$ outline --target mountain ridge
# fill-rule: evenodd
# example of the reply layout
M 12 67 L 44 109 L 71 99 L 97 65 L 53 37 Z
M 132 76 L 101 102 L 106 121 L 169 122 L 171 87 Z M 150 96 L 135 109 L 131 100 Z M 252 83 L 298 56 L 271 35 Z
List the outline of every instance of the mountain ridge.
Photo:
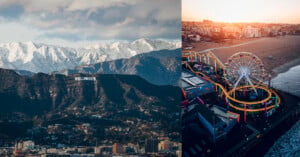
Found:
M 51 75 L 43 73 L 37 73 L 32 76 L 22 76 L 13 70 L 4 69 L 0 68 L 0 120 L 1 126 L 0 133 L 0 137 L 11 140 L 28 137 L 39 144 L 45 144 L 52 143 L 52 133 L 47 132 L 48 126 L 59 125 L 68 128 L 77 127 L 78 125 L 89 124 L 92 131 L 88 134 L 82 134 L 75 131 L 68 132 L 67 136 L 60 131 L 54 135 L 58 137 L 57 141 L 63 144 L 78 145 L 93 145 L 97 141 L 104 142 L 108 140 L 114 141 L 125 142 L 143 141 L 146 137 L 160 135 L 176 139 L 180 139 L 180 109 L 179 104 L 181 97 L 180 88 L 168 85 L 164 86 L 153 85 L 141 77 L 133 75 L 99 74 L 75 74 L 67 76 L 59 74 Z M 117 132 L 109 128 L 124 128 L 126 132 Z M 77 77 L 82 77 L 83 81 L 79 81 Z M 75 139 L 70 141 L 70 134 Z M 93 81 L 86 81 L 94 77 Z M 31 134 L 37 130 L 36 134 Z
M 53 72 L 55 73 L 67 75 L 77 73 L 85 73 L 92 74 L 90 73 L 119 74 L 127 74 L 136 75 L 140 76 L 148 81 L 148 82 L 159 85 L 173 85 L 178 86 L 178 81 L 180 77 L 181 72 L 180 65 L 181 49 L 177 49 L 173 50 L 164 50 L 154 51 L 147 53 L 137 55 L 127 59 L 120 59 L 109 61 L 88 65 L 78 66 L 72 69 L 67 69 L 57 72 Z
M 72 106 L 96 105 L 106 110 L 110 110 L 112 106 L 121 109 L 125 106 L 129 106 L 133 104 L 137 105 L 158 104 L 175 104 L 180 99 L 180 88 L 168 85 L 166 86 L 159 86 L 151 84 L 139 76 L 131 75 L 101 74 L 75 74 L 68 76 L 56 74 L 52 75 L 41 73 L 34 74 L 32 77 L 22 76 L 11 70 L 0 68 L 0 86 L 1 112 L 23 112 L 32 115 L 48 113 L 50 111 L 65 109 Z M 97 81 L 79 81 L 75 80 L 75 77 L 95 77 Z
M 24 42 L 5 43 L 0 44 L 0 67 L 8 69 L 23 70 L 34 72 L 41 72 L 48 73 L 65 69 L 72 68 L 79 65 L 93 64 L 105 61 L 109 61 L 124 58 L 129 58 L 139 54 L 165 49 L 175 49 L 180 47 L 180 42 L 172 42 L 160 40 L 143 39 L 139 39 L 131 42 L 115 42 L 111 44 L 98 44 L 81 48 L 72 48 L 57 46 L 42 44 L 31 42 Z

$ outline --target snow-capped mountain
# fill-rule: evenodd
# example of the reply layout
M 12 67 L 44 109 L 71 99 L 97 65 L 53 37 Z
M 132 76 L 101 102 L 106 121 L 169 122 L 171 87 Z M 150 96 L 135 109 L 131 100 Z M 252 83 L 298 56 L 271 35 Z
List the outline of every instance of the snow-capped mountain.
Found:
M 138 54 L 146 53 L 151 51 L 155 51 L 165 49 L 174 49 L 182 47 L 180 42 L 174 42 L 159 40 L 139 39 L 132 42 L 116 42 L 109 44 L 99 44 L 77 49 L 43 44 L 39 44 L 31 42 L 17 43 L 10 43 L 0 44 L 0 68 L 3 68 L 19 70 L 25 70 L 33 72 L 42 72 L 47 73 L 64 69 L 68 69 L 80 65 L 94 64 L 100 62 L 132 57 Z

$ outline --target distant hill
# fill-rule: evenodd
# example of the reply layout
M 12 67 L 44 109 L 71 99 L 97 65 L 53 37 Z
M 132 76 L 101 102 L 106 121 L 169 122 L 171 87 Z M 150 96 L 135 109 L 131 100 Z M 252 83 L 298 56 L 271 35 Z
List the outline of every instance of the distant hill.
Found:
M 135 75 L 97 74 L 72 74 L 67 76 L 59 74 L 54 74 L 50 75 L 42 73 L 38 73 L 31 76 L 21 76 L 12 70 L 0 69 L 0 137 L 7 138 L 16 139 L 20 137 L 32 137 L 28 132 L 36 127 L 43 129 L 52 124 L 62 124 L 68 126 L 79 125 L 85 123 L 91 124 L 95 131 L 92 135 L 100 141 L 108 140 L 126 142 L 142 142 L 147 137 L 159 134 L 176 139 L 180 139 L 180 109 L 181 91 L 179 87 L 154 85 Z M 52 141 L 47 138 L 51 136 L 44 132 L 42 135 L 38 134 L 33 137 L 39 144 L 48 144 Z M 77 145 L 94 144 L 92 137 L 87 141 L 83 141 L 82 138 L 74 139 L 73 144 Z M 112 127 L 116 127 L 127 128 L 128 137 L 124 132 L 115 132 L 108 129 Z M 66 143 L 69 141 L 68 136 L 59 136 L 58 142 Z M 84 79 L 95 79 L 95 81 L 81 80 L 75 80 L 79 78 Z M 73 132 L 73 136 L 79 135 Z
M 181 58 L 181 49 L 174 50 L 165 50 L 155 51 L 148 53 L 140 54 L 135 56 L 128 59 L 121 59 L 93 64 L 92 65 L 78 66 L 76 68 L 72 69 L 63 70 L 59 72 L 53 72 L 56 73 L 63 74 L 67 75 L 77 73 L 86 73 L 93 74 L 97 73 L 112 74 L 125 74 L 138 75 L 150 82 L 154 84 L 161 85 L 178 85 L 178 81 L 180 77 L 181 71 L 180 56 Z
M 129 105 L 145 105 L 149 104 L 164 105 L 171 111 L 174 111 L 176 107 L 167 105 L 174 105 L 180 101 L 180 88 L 172 86 L 159 86 L 151 84 L 138 76 L 132 75 L 99 74 L 94 74 L 90 75 L 86 74 L 76 74 L 67 76 L 61 75 L 50 75 L 41 73 L 35 74 L 31 77 L 25 76 L 21 76 L 12 70 L 0 69 L 0 112 L 23 112 L 30 115 L 35 115 L 47 113 L 57 110 L 63 110 L 71 106 L 87 106 L 91 105 L 102 106 L 105 111 L 112 107 L 116 108 L 119 110 Z M 97 81 L 79 81 L 75 80 L 75 77 L 95 77 Z

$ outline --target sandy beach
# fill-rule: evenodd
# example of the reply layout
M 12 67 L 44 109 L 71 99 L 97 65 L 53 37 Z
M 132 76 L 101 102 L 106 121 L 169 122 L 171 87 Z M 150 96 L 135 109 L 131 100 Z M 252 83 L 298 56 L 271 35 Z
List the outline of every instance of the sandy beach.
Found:
M 190 42 L 192 43 L 183 42 L 182 45 L 183 49 L 184 47 L 188 47 L 192 46 L 193 48 L 193 50 L 200 51 L 212 48 L 217 48 L 227 46 L 237 45 L 242 43 L 254 41 L 259 39 L 257 38 L 249 38 L 247 39 L 235 39 L 229 40 L 222 42 L 216 43 L 218 42 L 203 42 L 205 41 L 199 42 Z
M 263 62 L 268 73 L 270 73 L 273 77 L 280 73 L 287 71 L 291 67 L 296 65 L 300 65 L 300 36 L 283 36 L 279 37 L 271 37 L 259 38 L 248 40 L 243 40 L 239 42 L 236 41 L 223 43 L 212 43 L 206 42 L 193 44 L 194 48 L 193 50 L 199 51 L 203 51 L 209 49 L 219 57 L 221 61 L 225 63 L 228 57 L 232 55 L 237 52 L 251 52 L 258 56 Z

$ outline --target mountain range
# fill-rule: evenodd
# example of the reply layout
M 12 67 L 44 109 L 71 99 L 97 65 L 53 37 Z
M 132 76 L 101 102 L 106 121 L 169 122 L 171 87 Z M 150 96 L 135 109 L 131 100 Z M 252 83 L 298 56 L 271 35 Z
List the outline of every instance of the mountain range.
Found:
M 154 104 L 166 107 L 171 111 L 178 109 L 174 105 L 180 101 L 180 88 L 172 86 L 159 86 L 151 84 L 138 76 L 130 75 L 100 74 L 73 74 L 68 76 L 56 74 L 48 75 L 49 74 L 39 73 L 35 74 L 31 77 L 18 75 L 14 70 L 0 69 L 0 108 L 2 113 L 13 112 L 21 112 L 30 115 L 40 115 L 46 113 L 50 113 L 57 110 L 61 111 L 69 107 L 88 106 L 96 106 L 101 107 L 101 110 L 107 111 L 111 109 L 120 110 L 132 105 L 136 107 L 139 105 L 145 105 Z M 77 77 L 82 77 L 95 78 L 94 82 L 85 80 L 80 81 L 75 79 Z
M 45 129 L 50 125 L 62 124 L 67 127 L 89 123 L 94 130 L 92 136 L 84 136 L 75 131 L 68 133 L 68 136 L 58 136 L 57 142 L 78 145 L 94 144 L 96 139 L 100 141 L 110 140 L 127 142 L 142 141 L 147 137 L 159 133 L 176 139 L 180 138 L 179 127 L 180 129 L 179 117 L 180 109 L 178 104 L 181 98 L 179 87 L 169 86 L 159 86 L 149 83 L 140 77 L 133 75 L 99 74 L 72 74 L 68 75 L 54 74 L 51 75 L 42 73 L 33 74 L 33 76 L 22 76 L 18 74 L 13 70 L 3 69 L 0 68 L 0 135 L 1 139 L 10 140 L 20 138 L 32 138 L 40 144 L 48 144 L 53 142 L 47 133 Z M 124 132 L 116 132 L 108 129 L 114 127 L 127 128 L 128 135 L 124 135 Z M 72 133 L 72 143 L 70 143 L 70 137 Z
M 23 71 L 50 73 L 54 71 L 60 71 L 64 69 L 70 69 L 80 65 L 85 65 L 94 64 L 106 61 L 110 61 L 114 60 L 119 59 L 129 58 L 139 54 L 166 49 L 171 50 L 182 47 L 180 42 L 173 42 L 161 40 L 140 39 L 130 42 L 116 42 L 108 44 L 97 44 L 90 46 L 82 48 L 69 48 L 30 42 L 24 42 L 26 43 L 19 42 L 0 44 L 0 68 L 12 69 L 25 72 Z
M 85 73 L 94 74 L 98 73 L 111 74 L 127 74 L 136 75 L 140 76 L 145 79 L 149 82 L 158 85 L 178 85 L 178 81 L 180 77 L 181 71 L 180 61 L 181 53 L 181 49 L 177 49 L 173 50 L 163 50 L 140 54 L 127 59 L 119 59 L 111 61 L 107 61 L 89 65 L 78 66 L 73 69 L 68 69 L 57 72 L 56 73 L 67 75 L 77 73 Z

